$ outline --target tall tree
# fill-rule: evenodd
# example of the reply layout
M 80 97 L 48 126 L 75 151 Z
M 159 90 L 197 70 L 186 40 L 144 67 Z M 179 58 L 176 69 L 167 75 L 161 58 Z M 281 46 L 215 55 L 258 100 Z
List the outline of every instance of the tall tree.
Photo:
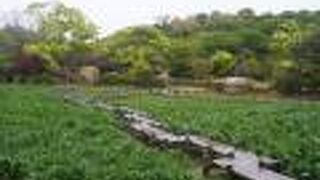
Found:
M 36 42 L 28 45 L 25 49 L 26 49 L 34 53 L 38 54 L 47 59 L 50 59 L 51 64 L 55 64 L 54 68 L 55 67 L 59 67 L 65 63 L 63 57 L 69 52 L 85 53 L 89 48 L 91 46 L 90 42 L 94 41 L 97 35 L 98 31 L 97 27 L 93 23 L 89 21 L 81 11 L 75 8 L 65 6 L 65 5 L 60 2 L 56 2 L 52 3 L 34 3 L 28 6 L 26 12 L 31 16 L 32 16 L 35 23 L 35 31 L 40 35 L 40 39 Z
M 271 47 L 274 53 L 275 60 L 273 66 L 273 76 L 275 87 L 279 90 L 285 93 L 296 93 L 301 91 L 300 73 L 299 70 L 298 63 L 293 56 L 292 52 L 292 48 L 296 46 L 301 40 L 301 32 L 298 24 L 294 20 L 290 20 L 282 23 L 273 35 L 272 44 L 271 42 Z
M 48 41 L 63 42 L 81 42 L 94 39 L 97 34 L 97 26 L 88 20 L 82 12 L 76 8 L 68 7 L 61 3 L 57 2 L 52 4 L 39 3 L 31 4 L 28 8 L 27 12 L 34 16 L 34 19 L 36 19 L 38 24 L 37 28 L 43 39 Z

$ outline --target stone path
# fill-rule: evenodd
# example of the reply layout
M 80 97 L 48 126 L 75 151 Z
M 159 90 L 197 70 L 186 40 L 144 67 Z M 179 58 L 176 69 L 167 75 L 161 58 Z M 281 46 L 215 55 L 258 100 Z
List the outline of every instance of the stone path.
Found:
M 277 172 L 278 161 L 265 157 L 259 157 L 253 153 L 239 150 L 232 146 L 218 142 L 212 139 L 200 135 L 184 134 L 177 134 L 170 130 L 168 126 L 158 121 L 145 113 L 136 111 L 125 107 L 116 107 L 110 106 L 98 100 L 93 100 L 88 97 L 81 95 L 81 97 L 77 96 L 65 95 L 64 98 L 67 102 L 97 108 L 101 110 L 115 113 L 122 127 L 135 137 L 139 138 L 145 142 L 161 147 L 172 148 L 176 148 L 205 160 L 206 162 L 210 162 L 204 169 L 204 173 L 207 173 L 212 168 L 220 168 L 225 170 L 233 176 L 238 178 L 250 180 L 293 180 L 293 178 L 288 177 Z

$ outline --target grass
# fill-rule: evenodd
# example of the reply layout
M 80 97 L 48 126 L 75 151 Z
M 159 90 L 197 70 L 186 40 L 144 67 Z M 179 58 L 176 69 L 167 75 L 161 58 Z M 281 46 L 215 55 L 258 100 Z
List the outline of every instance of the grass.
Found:
M 141 95 L 139 96 L 130 96 L 129 98 L 119 99 L 117 103 L 126 105 L 149 112 L 178 130 L 193 132 L 211 136 L 220 141 L 235 145 L 244 149 L 250 150 L 260 154 L 275 157 L 281 160 L 283 172 L 300 179 L 320 179 L 320 102 L 311 102 L 291 100 L 258 100 L 252 97 L 231 97 L 215 95 L 207 95 L 188 97 L 168 97 L 152 95 Z
M 164 152 L 145 146 L 118 129 L 114 126 L 115 120 L 108 114 L 85 108 L 72 106 L 51 95 L 53 91 L 47 87 L 43 87 L 8 85 L 0 85 L 0 179 L 19 180 L 17 179 L 38 180 L 132 180 L 177 180 L 202 179 L 199 169 L 190 160 L 190 159 L 181 153 L 172 151 L 168 152 Z

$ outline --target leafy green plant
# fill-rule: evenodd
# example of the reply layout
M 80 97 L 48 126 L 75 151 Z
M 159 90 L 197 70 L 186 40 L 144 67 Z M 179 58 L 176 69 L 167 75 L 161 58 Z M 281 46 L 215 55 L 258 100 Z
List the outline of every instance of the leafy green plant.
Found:
M 0 179 L 3 180 L 24 180 L 27 178 L 28 174 L 23 164 L 20 162 L 14 159 L 9 158 L 5 158 L 1 157 L 0 160 Z
M 220 76 L 226 75 L 233 67 L 235 65 L 236 61 L 235 57 L 230 53 L 226 51 L 217 51 L 212 57 L 211 59 L 213 64 L 213 73 Z

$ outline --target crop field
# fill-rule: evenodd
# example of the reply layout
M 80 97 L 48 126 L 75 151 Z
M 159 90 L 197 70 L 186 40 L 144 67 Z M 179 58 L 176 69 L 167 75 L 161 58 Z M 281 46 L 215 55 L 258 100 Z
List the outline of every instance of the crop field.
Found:
M 168 97 L 156 95 L 144 95 L 134 95 L 118 100 L 117 103 L 128 105 L 137 109 L 149 112 L 160 120 L 165 122 L 178 131 L 189 132 L 194 132 L 205 135 L 208 135 L 220 141 L 231 144 L 244 149 L 256 152 L 257 154 L 270 156 L 281 160 L 281 168 L 283 173 L 302 179 L 320 179 L 320 103 L 285 99 L 271 99 L 259 100 L 252 96 L 244 97 L 231 97 L 219 95 L 200 95 L 185 97 Z
M 45 87 L 6 85 L 0 85 L 0 179 L 11 180 L 109 180 L 177 180 L 202 179 L 201 171 L 197 167 L 190 159 L 181 153 L 172 151 L 168 152 L 163 152 L 153 148 L 145 146 L 128 135 L 115 127 L 115 122 L 111 115 L 93 110 L 69 105 L 51 94 L 54 94 L 51 88 Z
M 199 164 L 181 152 L 170 150 L 161 150 L 145 145 L 118 128 L 115 119 L 111 114 L 84 107 L 75 106 L 66 103 L 57 95 L 55 88 L 42 86 L 0 85 L 0 178 L 8 178 L 12 180 L 96 180 L 100 179 L 135 180 L 173 180 L 204 179 Z M 151 94 L 146 91 L 128 94 L 124 91 L 107 91 L 103 89 L 89 89 L 87 94 L 96 96 L 107 101 L 121 105 L 125 105 L 148 112 L 159 120 L 168 124 L 177 131 L 195 133 L 210 136 L 215 139 L 258 154 L 278 158 L 281 162 L 281 172 L 300 179 L 320 179 L 320 103 L 285 99 L 270 99 L 258 100 L 252 96 L 232 97 L 212 94 L 188 96 L 167 96 Z M 222 177 L 213 179 L 228 179 Z

